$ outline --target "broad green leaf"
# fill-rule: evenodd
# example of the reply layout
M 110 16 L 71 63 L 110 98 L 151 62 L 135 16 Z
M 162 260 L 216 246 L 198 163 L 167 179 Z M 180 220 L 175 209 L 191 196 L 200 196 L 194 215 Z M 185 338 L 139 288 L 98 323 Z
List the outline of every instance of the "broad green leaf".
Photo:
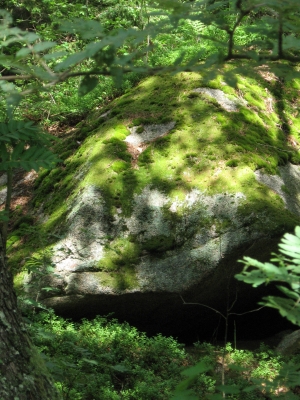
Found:
M 16 58 L 18 58 L 21 57 L 19 58 L 26 56 L 32 52 L 32 50 L 27 47 L 23 47 L 23 48 L 19 50 L 16 54 Z
M 285 363 L 280 370 L 278 376 L 274 379 L 275 383 L 283 383 L 287 387 L 293 387 L 298 386 L 300 385 L 300 381 L 299 364 L 295 364 L 292 362 L 288 362 L 290 363 Z
M 38 171 L 41 166 L 47 169 L 51 169 L 59 160 L 51 151 L 44 147 L 37 146 L 33 146 L 24 150 L 21 155 L 19 155 L 18 159 L 5 160 L 4 161 L 2 157 L 1 169 L 5 170 L 9 168 L 21 168 L 29 171 L 32 169 Z M 2 154 L 1 149 L 0 154 Z
M 13 23 L 13 19 L 11 14 L 7 11 L 4 9 L 0 9 L 1 22 L 0 23 L 0 29 L 2 29 L 9 26 Z
M 86 358 L 82 358 L 82 362 L 83 361 L 89 364 L 97 366 L 95 365 L 99 365 L 99 363 L 95 360 L 91 360 Z
M 66 21 L 61 24 L 60 29 L 62 32 L 76 33 L 80 34 L 83 39 L 91 39 L 95 38 L 99 39 L 103 37 L 104 33 L 103 28 L 99 22 L 92 20 L 75 19 L 71 21 Z
M 48 71 L 41 67 L 36 65 L 35 64 L 32 68 L 34 75 L 43 81 L 52 81 L 57 79 L 56 75 L 54 73 L 52 74 L 48 72 Z
M 204 361 L 202 361 L 197 364 L 196 365 L 185 370 L 182 374 L 188 378 L 184 380 L 177 385 L 172 400 L 185 400 L 183 399 L 197 400 L 198 398 L 193 395 L 189 390 L 189 388 L 193 383 L 199 374 L 202 373 L 206 372 L 211 369 Z
M 12 161 L 17 160 L 20 158 L 22 153 L 23 153 L 25 145 L 24 142 L 21 141 L 14 147 L 11 155 L 11 159 Z
M 295 291 L 289 289 L 283 286 L 277 286 L 279 290 L 280 290 L 288 297 L 289 297 L 295 301 L 300 301 L 300 293 L 298 293 Z M 298 281 L 298 285 L 299 287 L 299 283 Z
M 70 55 L 72 56 L 66 57 L 68 58 L 55 66 L 54 70 L 58 72 L 68 68 L 81 62 L 85 59 L 87 58 L 87 53 L 84 51 L 82 51 L 77 53 Z
M 111 370 L 112 369 L 119 372 L 127 372 L 130 370 L 127 367 L 121 364 L 119 364 L 117 365 L 111 366 Z
M 9 160 L 10 154 L 5 144 L 0 142 L 0 157 L 1 155 L 0 169 L 1 171 L 5 171 L 9 168 L 7 168 L 6 164 Z
M 55 52 L 43 55 L 43 59 L 47 61 L 48 60 L 55 60 L 55 59 L 63 57 L 67 55 L 68 53 L 65 51 L 59 51 Z
M 295 234 L 299 239 L 300 237 L 300 226 L 296 226 L 295 230 Z
M 32 32 L 25 32 L 27 33 L 23 36 L 23 40 L 29 43 L 32 43 L 39 39 L 39 36 L 36 34 Z
M 9 217 L 8 213 L 4 210 L 1 210 L 0 213 L 0 222 L 5 222 L 9 221 Z
M 208 371 L 210 368 L 205 362 L 201 361 L 194 366 L 187 369 L 182 372 L 183 375 L 189 378 L 192 378 L 197 375 L 204 372 Z
M 288 319 L 288 320 L 296 325 L 300 326 L 300 304 L 295 305 L 295 303 L 293 300 L 274 296 L 269 296 L 263 299 L 263 304 L 266 306 L 277 309 L 282 316 Z
M 15 86 L 12 82 L 0 81 L 0 88 L 6 93 L 10 94 L 11 92 L 15 92 Z
M 42 308 L 39 306 L 41 306 L 41 304 L 34 300 L 28 298 L 26 299 L 21 300 L 26 304 L 39 308 Z M 45 307 L 41 307 L 43 308 Z
M 216 387 L 218 390 L 226 394 L 236 394 L 240 393 L 240 388 L 235 385 L 220 385 Z
M 99 81 L 99 80 L 97 77 L 93 76 L 87 76 L 83 78 L 78 89 L 78 94 L 80 97 L 84 96 L 91 91 L 98 85 Z
M 12 119 L 8 122 L 8 126 L 9 132 L 14 133 L 17 129 L 17 122 L 16 120 L 12 120 Z
M 300 47 L 300 40 L 297 38 L 291 35 L 287 36 L 285 36 L 283 40 L 283 45 L 284 49 L 299 49 Z
M 57 43 L 53 41 L 49 41 L 45 42 L 42 42 L 38 43 L 33 46 L 33 52 L 37 52 L 36 53 L 45 51 L 50 49 L 57 45 Z
M 22 94 L 21 94 L 17 92 L 12 92 L 6 97 L 6 101 L 8 112 L 9 114 L 9 111 L 13 112 L 14 108 L 18 106 L 21 102 L 23 98 Z M 12 118 L 12 114 L 8 116 Z

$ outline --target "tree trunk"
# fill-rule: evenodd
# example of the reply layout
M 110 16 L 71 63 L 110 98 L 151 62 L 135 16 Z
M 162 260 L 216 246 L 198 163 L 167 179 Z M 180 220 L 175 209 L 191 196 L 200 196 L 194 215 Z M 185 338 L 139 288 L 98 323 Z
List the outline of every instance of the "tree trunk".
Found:
M 60 398 L 52 383 L 48 372 L 41 358 L 29 339 L 23 322 L 21 314 L 17 307 L 17 299 L 14 291 L 12 278 L 7 266 L 2 243 L 1 242 L 0 253 L 0 400 L 55 400 Z

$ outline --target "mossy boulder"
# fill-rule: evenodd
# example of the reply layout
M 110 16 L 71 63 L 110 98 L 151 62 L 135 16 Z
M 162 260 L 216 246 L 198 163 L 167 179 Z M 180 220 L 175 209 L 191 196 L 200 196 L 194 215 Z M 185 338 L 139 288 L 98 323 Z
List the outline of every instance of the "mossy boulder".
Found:
M 238 283 L 234 281 L 233 275 L 240 267 L 235 261 L 247 253 L 260 258 L 268 258 L 278 238 L 299 223 L 298 190 L 291 191 L 287 171 L 298 171 L 299 152 L 288 137 L 298 141 L 298 123 L 292 115 L 298 97 L 290 95 L 280 101 L 287 103 L 284 118 L 291 118 L 288 133 L 281 129 L 281 109 L 276 109 L 278 81 L 264 80 L 264 75 L 255 70 L 249 78 L 237 76 L 236 87 L 227 86 L 224 74 L 234 67 L 234 63 L 224 68 L 214 80 L 192 73 L 182 73 L 175 76 L 156 76 L 145 79 L 123 99 L 116 99 L 99 114 L 107 116 L 104 120 L 94 111 L 89 118 L 98 121 L 98 127 L 92 131 L 81 145 L 64 163 L 64 173 L 54 181 L 56 188 L 47 199 L 39 197 L 39 193 L 45 193 L 42 178 L 36 192 L 36 202 L 43 213 L 42 229 L 57 236 L 49 245 L 56 274 L 41 278 L 36 286 L 41 301 L 62 313 L 79 317 L 89 314 L 114 312 L 124 318 L 134 322 L 147 315 L 151 319 L 175 319 L 182 322 L 185 312 L 180 295 L 190 301 L 223 308 L 225 299 L 235 295 Z M 281 173 L 287 190 L 275 191 L 262 176 L 280 179 Z M 257 298 L 243 287 L 239 299 L 242 309 Z M 54 284 L 58 292 L 46 291 L 41 288 Z M 49 175 L 44 176 L 45 185 L 49 186 Z M 118 114 L 107 112 L 117 108 Z M 228 289 L 233 281 L 235 290 Z

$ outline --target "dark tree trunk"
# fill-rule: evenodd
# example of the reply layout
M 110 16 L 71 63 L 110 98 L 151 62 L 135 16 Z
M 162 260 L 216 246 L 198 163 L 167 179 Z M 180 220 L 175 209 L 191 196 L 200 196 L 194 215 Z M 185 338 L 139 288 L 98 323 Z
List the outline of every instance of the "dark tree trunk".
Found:
M 14 292 L 12 279 L 8 270 L 3 247 L 1 244 L 0 253 L 0 400 L 57 400 L 59 397 L 52 383 L 46 368 L 38 353 L 29 340 L 21 315 L 17 307 L 17 300 Z

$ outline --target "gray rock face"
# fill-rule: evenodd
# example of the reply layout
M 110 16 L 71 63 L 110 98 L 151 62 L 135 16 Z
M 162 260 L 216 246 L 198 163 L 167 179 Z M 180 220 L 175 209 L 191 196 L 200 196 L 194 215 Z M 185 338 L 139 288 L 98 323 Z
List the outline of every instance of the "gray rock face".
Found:
M 156 124 L 147 125 L 144 127 L 144 131 L 140 133 L 137 132 L 138 128 L 139 127 L 134 127 L 130 129 L 130 134 L 125 140 L 126 142 L 131 144 L 135 146 L 138 146 L 142 144 L 150 142 L 158 138 L 163 136 L 167 133 L 172 129 L 174 128 L 175 124 L 175 122 L 171 121 L 171 122 L 164 124 L 154 125 Z
M 284 337 L 277 347 L 276 350 L 282 354 L 285 355 L 292 356 L 300 352 L 300 330 L 295 331 L 284 336 Z
M 66 294 L 70 293 L 70 285 L 77 281 L 76 292 L 82 295 L 107 293 L 107 285 L 99 283 L 99 279 L 94 275 L 83 282 L 82 277 L 83 272 L 97 271 L 96 265 L 104 256 L 109 234 L 126 239 L 133 236 L 142 249 L 137 263 L 135 267 L 136 283 L 134 287 L 126 288 L 123 292 L 156 292 L 167 291 L 173 293 L 181 293 L 195 283 L 201 282 L 208 274 L 214 270 L 221 260 L 237 248 L 260 238 L 262 233 L 250 229 L 245 225 L 245 221 L 238 216 L 238 207 L 245 198 L 242 193 L 207 196 L 196 189 L 186 196 L 186 200 L 172 202 L 167 196 L 157 190 L 146 187 L 141 194 L 135 195 L 132 215 L 126 219 L 117 214 L 112 224 L 108 223 L 101 191 L 91 185 L 81 194 L 79 199 L 72 203 L 67 217 L 68 231 L 65 238 L 55 245 L 53 261 L 57 265 L 55 273 L 61 277 L 61 287 L 65 287 Z M 119 288 L 111 289 L 111 293 L 120 293 Z M 176 215 L 180 210 L 181 218 Z M 125 233 L 120 229 L 126 227 Z M 171 218 L 176 216 L 175 222 Z
M 79 271 L 88 270 L 92 267 L 94 262 L 103 256 L 103 246 L 105 242 L 105 236 L 108 231 L 108 226 L 107 219 L 105 215 L 105 205 L 100 191 L 96 188 L 92 186 L 86 189 L 75 201 L 70 204 L 70 211 L 67 217 L 68 231 L 65 238 L 60 241 L 55 245 L 53 261 L 57 265 L 56 272 L 64 275 L 71 271 Z
M 271 239 L 266 240 L 265 232 L 257 228 L 256 221 L 269 225 L 269 217 L 263 212 L 251 217 L 242 216 L 239 212 L 239 208 L 246 200 L 245 195 L 241 193 L 209 196 L 195 189 L 188 193 L 183 201 L 173 201 L 157 189 L 147 186 L 140 194 L 136 194 L 133 201 L 133 210 L 130 217 L 124 217 L 120 208 L 112 221 L 108 219 L 106 206 L 100 189 L 89 185 L 69 206 L 70 210 L 67 219 L 68 228 L 64 239 L 55 245 L 53 259 L 56 266 L 54 275 L 44 277 L 39 283 L 39 290 L 46 286 L 56 287 L 57 292 L 45 292 L 41 290 L 38 296 L 46 305 L 54 308 L 60 313 L 77 317 L 114 312 L 117 317 L 127 320 L 139 326 L 141 320 L 147 320 L 147 326 L 142 324 L 141 328 L 155 331 L 157 325 L 162 332 L 177 334 L 186 329 L 186 318 L 198 319 L 200 311 L 182 304 L 181 296 L 188 302 L 195 302 L 224 310 L 224 299 L 239 295 L 239 302 L 243 310 L 262 295 L 256 290 L 256 297 L 249 293 L 250 288 L 238 289 L 233 277 L 237 269 L 236 260 L 247 254 L 263 252 L 270 247 Z M 131 280 L 128 285 L 128 277 L 117 270 L 112 272 L 105 268 L 99 271 L 98 265 L 105 257 L 107 249 L 112 239 L 121 237 L 126 243 L 133 239 L 138 248 L 135 264 L 130 266 L 129 276 Z M 205 316 L 201 314 L 200 320 L 205 324 Z
M 204 88 L 198 88 L 193 90 L 193 92 L 198 93 L 204 93 L 211 97 L 213 97 L 220 105 L 222 107 L 227 111 L 230 112 L 234 112 L 238 111 L 239 107 L 239 105 L 243 104 L 244 106 L 246 103 L 246 101 L 240 101 L 242 100 L 237 101 L 237 100 L 234 101 L 230 99 L 225 95 L 223 91 L 218 89 Z
M 280 175 L 270 175 L 264 174 L 260 171 L 256 171 L 255 174 L 257 180 L 273 189 L 283 200 L 285 204 L 287 209 L 291 211 L 294 214 L 300 216 L 300 169 L 298 165 L 294 165 L 288 162 L 287 165 L 279 167 Z

